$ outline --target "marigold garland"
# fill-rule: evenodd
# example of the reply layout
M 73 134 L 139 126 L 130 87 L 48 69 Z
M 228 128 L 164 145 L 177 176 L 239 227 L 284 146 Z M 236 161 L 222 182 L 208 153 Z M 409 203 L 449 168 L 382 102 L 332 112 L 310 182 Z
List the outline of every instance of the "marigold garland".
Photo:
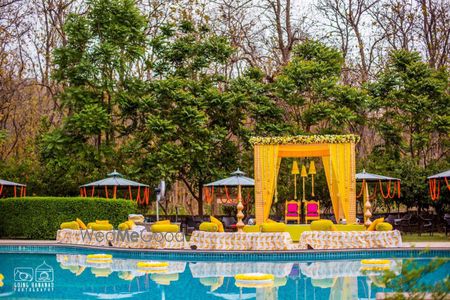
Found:
M 314 144 L 329 143 L 333 144 L 350 143 L 358 143 L 360 139 L 359 135 L 349 134 L 347 135 L 302 135 L 292 136 L 270 137 L 253 137 L 249 139 L 250 144 L 255 145 L 270 145 L 293 144 Z

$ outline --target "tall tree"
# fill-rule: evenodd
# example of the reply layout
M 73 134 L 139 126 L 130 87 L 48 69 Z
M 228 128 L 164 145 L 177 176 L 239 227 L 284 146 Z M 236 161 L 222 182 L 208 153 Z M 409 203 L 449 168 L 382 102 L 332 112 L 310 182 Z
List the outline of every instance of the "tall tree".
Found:
M 43 136 L 41 156 L 48 165 L 54 167 L 67 177 L 74 173 L 82 176 L 91 172 L 93 168 L 99 168 L 105 163 L 110 166 L 118 163 L 114 158 L 113 154 L 116 146 L 117 122 L 120 118 L 121 112 L 117 102 L 118 95 L 128 92 L 126 82 L 134 78 L 133 68 L 144 54 L 146 39 L 144 33 L 145 20 L 132 0 L 92 0 L 87 3 L 87 13 L 83 15 L 71 14 L 64 25 L 67 40 L 66 44 L 55 50 L 54 55 L 55 68 L 54 73 L 54 78 L 66 87 L 58 96 L 68 115 L 61 126 Z M 84 160 L 81 164 L 79 160 L 81 156 Z
M 343 58 L 340 52 L 319 42 L 313 41 L 306 41 L 295 48 L 292 59 L 281 71 L 275 79 L 275 94 L 280 106 L 284 108 L 287 123 L 291 124 L 295 133 L 324 133 L 354 131 L 356 122 L 362 122 L 361 112 L 364 108 L 366 97 L 359 89 L 337 85 L 343 62 Z
M 450 132 L 450 112 L 448 104 L 450 100 L 449 91 L 449 80 L 448 73 L 443 70 L 435 70 L 422 61 L 419 53 L 399 50 L 391 53 L 388 65 L 377 81 L 370 86 L 370 91 L 373 97 L 372 109 L 376 116 L 375 125 L 383 139 L 382 146 L 386 154 L 397 159 L 405 155 L 416 161 L 420 165 L 425 167 L 431 162 L 448 156 L 449 142 L 448 132 Z

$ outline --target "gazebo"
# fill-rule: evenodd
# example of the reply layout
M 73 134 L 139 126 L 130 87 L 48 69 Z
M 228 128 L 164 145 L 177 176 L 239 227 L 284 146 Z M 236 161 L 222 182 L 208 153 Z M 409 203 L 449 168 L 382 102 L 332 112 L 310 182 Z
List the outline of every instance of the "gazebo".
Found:
M 2 195 L 4 187 L 12 187 L 13 189 L 14 197 L 17 197 L 17 188 L 20 188 L 20 197 L 25 197 L 26 195 L 26 186 L 27 185 L 18 183 L 0 179 L 0 198 Z
M 450 170 L 447 170 L 447 171 L 436 174 L 428 177 L 430 194 L 432 200 L 435 201 L 439 199 L 440 195 L 440 187 L 441 181 L 444 181 L 448 189 L 450 190 L 450 185 L 448 181 L 448 178 L 450 178 Z
M 320 157 L 322 160 L 334 213 L 337 220 L 345 218 L 349 224 L 356 223 L 356 194 L 355 165 L 355 145 L 359 140 L 359 136 L 353 135 L 300 135 L 298 136 L 276 137 L 255 137 L 250 139 L 250 143 L 254 146 L 255 199 L 256 219 L 257 224 L 261 224 L 267 220 L 269 216 L 274 194 L 277 184 L 277 180 L 281 159 L 288 157 L 303 158 Z
M 114 170 L 114 172 L 108 174 L 108 177 L 104 179 L 89 183 L 80 186 L 80 193 L 81 197 L 88 197 L 88 192 L 90 197 L 95 197 L 95 190 L 97 187 L 97 194 L 99 197 L 101 189 L 103 189 L 105 194 L 105 198 L 110 199 L 108 198 L 116 199 L 118 189 L 125 190 L 124 199 L 128 199 L 133 200 L 133 195 L 132 190 L 136 190 L 136 196 L 135 200 L 139 203 L 149 205 L 149 198 L 150 190 L 148 185 L 137 182 L 123 178 L 123 175 Z M 112 197 L 109 196 L 108 188 L 112 188 L 113 189 L 112 193 Z M 141 189 L 144 195 L 141 198 Z
M 364 169 L 363 172 L 356 174 L 356 181 L 361 182 L 362 184 L 361 191 L 358 193 L 357 198 L 363 196 L 364 206 L 364 224 L 367 228 L 371 224 L 370 217 L 372 217 L 370 200 L 374 200 L 377 195 L 377 190 L 379 190 L 381 195 L 384 199 L 391 199 L 395 197 L 400 198 L 401 188 L 401 180 L 397 178 L 391 177 L 375 174 L 367 173 Z M 368 183 L 371 183 L 373 186 L 373 192 L 370 196 L 369 191 L 369 187 Z M 383 182 L 387 182 L 386 193 L 383 192 Z M 393 188 L 391 193 L 391 185 Z
M 231 173 L 232 176 L 213 182 L 209 183 L 205 185 L 205 195 L 207 195 L 207 202 L 210 203 L 212 202 L 212 196 L 214 192 L 214 187 L 220 188 L 224 188 L 226 193 L 227 199 L 226 198 L 227 203 L 232 203 L 228 191 L 227 187 L 237 187 L 238 191 L 237 197 L 235 200 L 235 204 L 237 204 L 237 208 L 238 212 L 237 215 L 238 221 L 236 225 L 240 233 L 245 224 L 241 221 L 244 217 L 242 211 L 244 207 L 242 203 L 242 196 L 241 187 L 254 187 L 254 181 L 252 178 L 246 177 L 244 172 L 240 171 L 239 167 L 235 172 Z M 211 191 L 207 190 L 211 187 Z

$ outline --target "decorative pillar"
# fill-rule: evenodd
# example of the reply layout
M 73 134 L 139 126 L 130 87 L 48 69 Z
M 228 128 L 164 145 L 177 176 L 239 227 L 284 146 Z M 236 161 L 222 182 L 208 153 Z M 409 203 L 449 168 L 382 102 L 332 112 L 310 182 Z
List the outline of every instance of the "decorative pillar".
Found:
M 364 225 L 367 227 L 365 228 L 369 227 L 372 222 L 370 219 L 372 215 L 371 210 L 371 204 L 369 198 L 368 184 L 364 179 L 363 183 L 363 187 L 364 191 L 363 190 L 364 212 Z
M 244 207 L 242 203 L 241 187 L 239 184 L 238 189 L 238 195 L 237 214 L 237 220 L 238 220 L 236 225 L 238 233 L 239 232 L 243 232 L 243 228 L 245 225 L 242 220 L 243 220 L 244 216 L 243 212 Z

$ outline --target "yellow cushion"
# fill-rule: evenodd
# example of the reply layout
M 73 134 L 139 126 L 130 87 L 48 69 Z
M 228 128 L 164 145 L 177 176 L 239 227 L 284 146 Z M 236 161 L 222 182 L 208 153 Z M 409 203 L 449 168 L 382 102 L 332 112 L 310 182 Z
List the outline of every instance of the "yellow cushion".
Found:
M 136 226 L 134 222 L 132 220 L 128 220 L 128 221 L 123 222 L 128 225 L 128 229 L 130 229 L 130 230 L 134 228 Z
M 153 224 L 155 224 L 159 225 L 166 224 L 171 224 L 170 220 L 160 220 L 162 221 L 158 221 Z
M 337 231 L 336 227 L 331 220 L 319 220 L 311 222 L 310 227 L 312 231 Z
M 87 228 L 87 227 L 83 221 L 81 219 L 77 218 L 76 221 L 78 223 L 80 228 L 84 230 L 88 229 Z
M 90 229 L 94 230 L 95 231 L 101 231 L 99 230 L 106 231 L 111 230 L 113 229 L 113 225 L 109 224 L 102 224 L 94 223 L 92 224 Z
M 61 223 L 60 228 L 63 229 L 71 229 L 76 230 L 80 229 L 80 227 L 78 223 L 79 222 L 73 221 L 71 222 L 65 222 Z
M 282 223 L 263 223 L 261 226 L 261 232 L 285 232 L 286 230 L 286 224 Z
M 118 227 L 119 230 L 125 231 L 130 229 L 127 223 L 125 221 L 124 223 L 120 223 Z
M 155 233 L 168 232 L 179 232 L 180 228 L 179 229 L 179 225 L 173 224 L 153 224 L 151 227 L 151 232 Z
M 200 232 L 201 231 L 212 232 L 216 232 L 218 231 L 218 227 L 217 224 L 210 222 L 202 222 L 199 227 Z
M 379 218 L 375 220 L 374 220 L 367 229 L 367 231 L 375 231 L 377 225 L 380 223 L 384 222 L 384 218 Z
M 243 227 L 243 231 L 248 233 L 253 232 L 260 232 L 260 226 L 256 225 L 246 225 Z
M 95 223 L 100 224 L 109 224 L 109 220 L 96 220 Z
M 267 219 L 265 223 L 279 223 L 275 221 L 270 219 Z
M 218 226 L 218 232 L 224 232 L 224 227 L 221 221 L 216 218 L 213 216 L 211 216 L 210 219 L 210 221 Z
M 391 231 L 393 230 L 393 226 L 389 223 L 386 222 L 382 222 L 376 225 L 376 231 Z

